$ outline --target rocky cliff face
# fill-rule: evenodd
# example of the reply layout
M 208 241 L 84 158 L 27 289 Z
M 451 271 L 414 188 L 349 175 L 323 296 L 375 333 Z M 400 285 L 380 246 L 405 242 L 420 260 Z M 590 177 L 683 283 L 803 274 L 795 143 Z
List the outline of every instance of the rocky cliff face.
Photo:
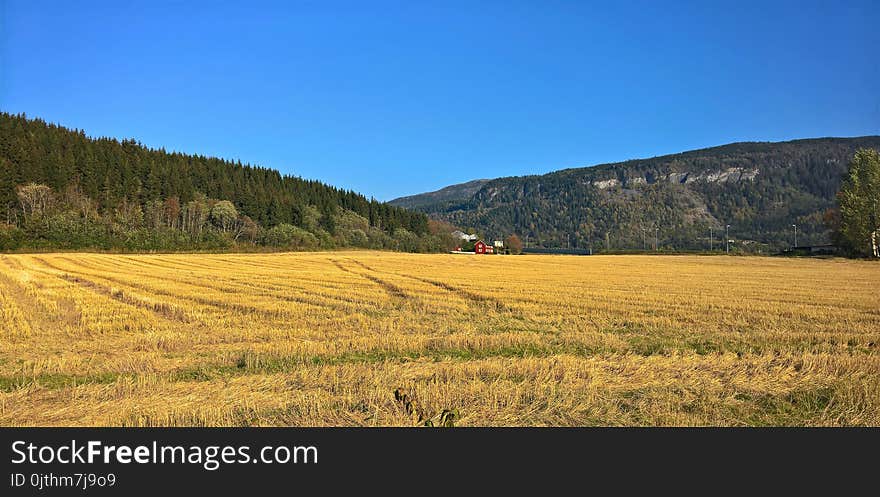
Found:
M 714 183 L 753 181 L 759 173 L 759 168 L 730 167 L 722 170 L 696 173 L 684 172 L 671 172 L 659 177 L 650 174 L 634 176 L 627 176 L 622 182 L 619 178 L 599 179 L 594 179 L 589 182 L 598 189 L 605 189 L 617 187 L 633 188 L 642 185 L 649 185 L 661 181 L 680 184 L 688 184 L 697 182 Z

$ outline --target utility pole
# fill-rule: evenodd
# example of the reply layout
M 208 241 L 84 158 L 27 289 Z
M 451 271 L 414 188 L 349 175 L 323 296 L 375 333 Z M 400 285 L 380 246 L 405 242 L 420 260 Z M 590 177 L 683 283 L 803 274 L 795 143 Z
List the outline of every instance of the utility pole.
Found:
M 713 250 L 713 230 L 711 226 L 710 227 L 710 252 L 714 251 Z
M 655 237 L 654 250 L 657 251 L 659 250 L 658 237 L 659 231 L 659 227 L 655 227 Z
M 794 229 L 794 244 L 793 248 L 798 246 L 797 241 L 797 228 L 796 224 L 792 224 L 792 226 Z
M 729 241 L 730 243 L 729 236 L 729 230 L 730 226 L 728 223 L 725 228 L 725 240 L 726 254 L 729 255 Z
M 642 228 L 643 234 L 643 252 L 646 252 L 647 250 L 647 238 L 646 229 L 644 228 Z

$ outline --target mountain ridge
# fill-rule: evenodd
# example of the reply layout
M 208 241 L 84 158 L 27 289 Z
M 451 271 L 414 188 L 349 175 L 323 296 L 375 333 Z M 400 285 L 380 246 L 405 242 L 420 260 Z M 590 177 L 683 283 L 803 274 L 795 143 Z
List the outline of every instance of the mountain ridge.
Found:
M 388 202 L 389 204 L 409 209 L 413 209 L 433 203 L 463 198 L 476 192 L 486 183 L 491 179 L 476 179 L 465 182 L 451 185 L 433 191 L 407 196 L 398 197 Z
M 647 245 L 645 232 L 658 230 L 659 246 L 678 249 L 708 249 L 709 230 L 737 224 L 737 236 L 749 251 L 776 250 L 787 246 L 791 224 L 799 224 L 799 240 L 811 243 L 828 243 L 829 233 L 824 221 L 824 212 L 833 207 L 835 195 L 849 160 L 857 148 L 880 148 L 880 135 L 856 137 L 822 137 L 773 142 L 739 142 L 647 158 L 564 169 L 542 174 L 496 178 L 486 182 L 475 192 L 437 203 L 416 194 L 405 198 L 433 218 L 480 231 L 488 237 L 501 237 L 511 233 L 530 238 L 539 246 L 555 247 L 564 246 L 622 248 L 643 248 Z

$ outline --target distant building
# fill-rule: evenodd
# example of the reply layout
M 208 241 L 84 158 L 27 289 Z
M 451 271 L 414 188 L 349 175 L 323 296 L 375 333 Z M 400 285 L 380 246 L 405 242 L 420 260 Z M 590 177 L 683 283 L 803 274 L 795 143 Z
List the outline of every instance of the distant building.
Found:
M 488 245 L 484 242 L 482 240 L 478 240 L 475 244 L 474 249 L 475 254 L 494 254 L 494 247 Z
M 494 243 L 494 247 L 499 249 L 504 247 L 504 242 L 501 240 L 495 240 Z
M 458 239 L 468 241 L 474 241 L 478 239 L 477 235 L 470 235 L 458 230 L 451 232 L 452 236 Z

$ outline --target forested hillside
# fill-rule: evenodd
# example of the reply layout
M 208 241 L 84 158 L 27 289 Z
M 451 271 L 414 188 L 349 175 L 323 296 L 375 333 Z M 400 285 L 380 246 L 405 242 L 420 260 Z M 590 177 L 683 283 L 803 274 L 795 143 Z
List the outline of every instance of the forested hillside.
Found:
M 448 186 L 437 191 L 402 197 L 395 199 L 389 203 L 393 205 L 410 209 L 417 210 L 428 207 L 436 210 L 439 206 L 456 204 L 476 193 L 481 187 L 491 180 L 485 179 L 477 179 L 465 183 Z
M 133 140 L 88 137 L 83 130 L 72 130 L 22 115 L 0 114 L 0 249 L 29 247 L 151 249 L 217 248 L 246 243 L 291 248 L 354 246 L 408 250 L 435 250 L 438 241 L 430 238 L 427 216 L 320 183 L 282 174 L 274 170 L 211 157 L 170 152 L 146 147 Z
M 718 250 L 727 224 L 735 251 L 764 252 L 778 250 L 792 245 L 796 223 L 799 244 L 828 243 L 830 232 L 825 218 L 834 216 L 835 196 L 848 163 L 858 148 L 880 148 L 880 136 L 854 138 L 824 138 L 775 143 L 739 143 L 653 158 L 558 171 L 543 175 L 501 178 L 485 183 L 478 191 L 457 200 L 446 198 L 441 202 L 424 204 L 418 209 L 434 217 L 476 230 L 494 239 L 516 232 L 532 246 L 573 247 L 620 250 L 649 248 L 656 242 L 662 250 L 708 249 L 711 229 Z M 422 204 L 419 196 L 407 198 L 409 203 Z

